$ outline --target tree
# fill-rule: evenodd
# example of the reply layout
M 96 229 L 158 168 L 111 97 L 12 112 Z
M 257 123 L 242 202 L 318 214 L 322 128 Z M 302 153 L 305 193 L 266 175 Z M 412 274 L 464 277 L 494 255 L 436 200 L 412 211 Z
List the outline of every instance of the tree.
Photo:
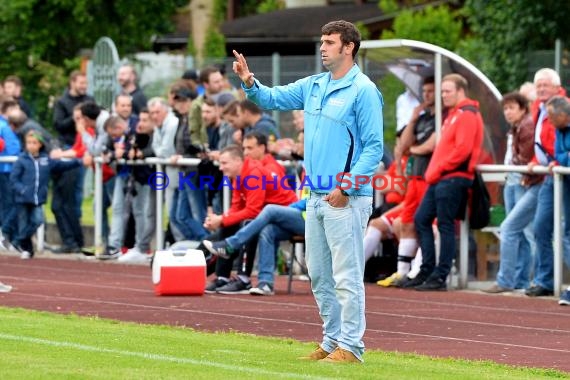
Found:
M 527 79 L 528 53 L 533 50 L 553 49 L 555 38 L 567 36 L 570 31 L 569 14 L 567 3 L 550 0 L 543 1 L 523 0 L 489 0 L 485 1 L 467 0 L 463 9 L 473 36 L 461 44 L 459 52 L 479 67 L 497 86 L 502 92 L 510 91 L 518 87 Z
M 421 10 L 415 11 L 406 9 L 400 11 L 394 20 L 391 31 L 390 29 L 382 31 L 381 39 L 401 38 L 418 40 L 434 44 L 445 48 L 449 50 L 454 50 L 460 40 L 462 29 L 462 23 L 452 11 L 446 6 L 435 7 L 427 6 Z M 391 5 L 385 4 L 384 7 L 391 7 Z
M 0 49 L 3 53 L 3 58 L 0 62 L 0 77 L 12 74 L 19 75 L 28 86 L 26 90 L 27 96 L 37 98 L 36 109 L 45 107 L 46 97 L 60 94 L 62 89 L 59 85 L 49 86 L 50 77 L 57 68 L 65 72 L 73 67 L 66 67 L 65 63 L 78 56 L 79 50 L 91 48 L 100 36 L 107 36 L 113 39 L 122 55 L 150 49 L 152 35 L 170 32 L 173 26 L 171 19 L 176 7 L 187 2 L 179 0 L 146 1 L 122 0 L 6 0 L 1 2 L 0 23 Z M 35 90 L 31 85 L 40 82 L 44 83 L 42 89 Z

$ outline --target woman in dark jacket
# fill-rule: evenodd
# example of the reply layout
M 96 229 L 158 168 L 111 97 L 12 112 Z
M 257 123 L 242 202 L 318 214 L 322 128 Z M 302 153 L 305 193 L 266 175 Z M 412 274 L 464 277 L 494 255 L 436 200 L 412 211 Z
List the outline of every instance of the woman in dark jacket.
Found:
M 82 164 L 80 160 L 74 159 L 70 161 L 60 161 L 50 159 L 44 148 L 43 136 L 35 131 L 29 131 L 25 137 L 25 149 L 14 164 L 10 177 L 10 181 L 14 192 L 17 216 L 17 231 L 16 236 L 12 244 L 21 254 L 21 259 L 29 259 L 33 257 L 33 248 L 31 238 L 39 226 L 44 223 L 44 218 L 42 205 L 46 203 L 50 171 L 62 171 L 80 166 Z

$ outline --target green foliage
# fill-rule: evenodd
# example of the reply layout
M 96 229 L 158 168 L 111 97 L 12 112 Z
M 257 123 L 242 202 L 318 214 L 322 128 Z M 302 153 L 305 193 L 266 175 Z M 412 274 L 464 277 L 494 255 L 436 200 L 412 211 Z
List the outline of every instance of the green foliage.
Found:
M 381 9 L 384 14 L 388 14 L 393 13 L 398 11 L 400 7 L 397 1 L 395 0 L 380 0 L 378 4 L 379 8 Z
M 419 40 L 437 45 L 445 48 L 449 50 L 454 50 L 460 39 L 462 28 L 462 23 L 456 16 L 447 6 L 435 7 L 428 6 L 422 10 L 416 12 L 409 10 L 403 10 L 396 16 L 391 30 L 384 30 L 381 36 L 382 39 L 402 38 Z
M 3 58 L 0 64 L 0 78 L 14 73 L 21 77 L 26 87 L 24 96 L 31 101 L 36 110 L 36 116 L 47 125 L 48 112 L 46 108 L 47 100 L 50 96 L 59 96 L 65 86 L 66 81 L 61 82 L 59 74 L 52 76 L 56 67 L 67 71 L 71 68 L 65 66 L 66 61 L 75 58 L 82 49 L 91 49 L 100 36 L 107 36 L 113 39 L 121 55 L 151 48 L 151 37 L 156 34 L 166 33 L 172 30 L 173 25 L 170 18 L 180 0 L 165 0 L 158 2 L 142 2 L 131 0 L 12 0 L 2 2 L 2 10 L 0 14 L 0 49 L 3 53 Z M 39 82 L 41 87 L 35 88 Z
M 355 22 L 355 27 L 357 28 L 361 35 L 361 40 L 366 40 L 370 39 L 370 32 L 364 24 L 365 23 L 358 21 L 360 22 Z
M 225 0 L 214 0 L 213 11 L 212 15 L 213 21 L 214 23 L 219 24 L 220 24 L 225 21 L 227 12 L 227 8 L 228 2 Z
M 208 28 L 205 41 L 204 46 L 203 56 L 210 58 L 222 58 L 226 57 L 225 40 L 224 35 L 220 33 L 216 27 L 212 26 Z
M 285 8 L 285 4 L 283 0 L 264 0 L 258 5 L 257 9 L 257 13 L 262 14 L 271 12 Z
M 466 17 L 470 28 L 473 33 L 473 40 L 461 45 L 460 53 L 465 54 L 466 58 L 479 65 L 481 69 L 497 86 L 502 91 L 509 91 L 517 87 L 526 80 L 528 61 L 528 52 L 532 50 L 553 49 L 555 39 L 559 37 L 563 38 L 570 33 L 569 13 L 567 3 L 551 0 L 544 1 L 522 0 L 489 0 L 485 1 L 473 0 L 467 0 L 463 9 L 463 13 Z

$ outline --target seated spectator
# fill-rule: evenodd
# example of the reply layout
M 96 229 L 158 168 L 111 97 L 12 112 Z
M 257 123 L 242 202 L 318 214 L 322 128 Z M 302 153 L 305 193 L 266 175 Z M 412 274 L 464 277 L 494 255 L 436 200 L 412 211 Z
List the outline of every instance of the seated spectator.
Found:
M 426 77 L 422 86 L 423 102 L 414 108 L 408 123 L 402 132 L 395 150 L 395 161 L 399 163 L 404 154 L 408 154 L 407 169 L 405 173 L 407 180 L 406 190 L 402 204 L 400 237 L 398 248 L 398 258 L 397 271 L 389 277 L 376 283 L 381 286 L 393 286 L 407 281 L 406 276 L 411 269 L 411 263 L 415 256 L 419 246 L 414 223 L 414 216 L 422 200 L 427 187 L 424 177 L 426 169 L 429 164 L 436 140 L 435 127 L 435 89 L 433 77 Z M 403 173 L 402 168 L 398 168 L 397 173 Z
M 82 165 L 82 161 L 76 159 L 65 162 L 50 159 L 43 146 L 43 138 L 37 131 L 29 131 L 25 138 L 25 151 L 20 155 L 15 163 L 10 176 L 10 181 L 14 192 L 17 212 L 17 232 L 11 244 L 21 253 L 21 259 L 30 259 L 34 256 L 34 252 L 31 238 L 39 226 L 44 223 L 43 206 L 47 200 L 48 186 L 50 172 L 67 170 Z
M 216 234 L 206 239 L 210 241 L 216 241 L 235 234 L 240 227 L 240 223 L 256 218 L 266 204 L 289 205 L 297 200 L 295 192 L 273 185 L 274 180 L 269 172 L 257 161 L 245 158 L 241 149 L 236 146 L 230 146 L 221 151 L 220 158 L 220 168 L 228 180 L 232 180 L 232 200 L 230 209 L 222 215 L 209 214 L 203 226 L 211 231 L 216 231 Z M 216 274 L 217 278 L 206 287 L 206 293 L 224 292 L 224 294 L 239 294 L 248 293 L 251 286 L 249 277 L 253 268 L 246 268 L 244 264 L 238 272 L 238 277 L 230 282 L 230 276 L 235 256 L 231 256 L 229 259 L 219 258 L 216 263 Z M 245 248 L 250 255 L 255 251 L 255 245 Z

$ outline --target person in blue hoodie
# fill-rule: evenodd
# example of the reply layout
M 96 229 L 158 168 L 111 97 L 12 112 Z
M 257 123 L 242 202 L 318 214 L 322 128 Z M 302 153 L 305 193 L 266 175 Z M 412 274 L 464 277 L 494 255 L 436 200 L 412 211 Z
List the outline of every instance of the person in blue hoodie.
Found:
M 0 239 L 0 249 L 10 249 L 9 242 L 13 237 L 14 233 L 15 207 L 9 179 L 13 164 L 13 162 L 0 162 L 0 224 L 1 228 Z M 6 115 L 13 109 L 19 109 L 17 103 L 13 100 L 0 97 L 0 157 L 18 156 L 21 150 L 21 145 L 16 133 L 9 124 Z
M 39 226 L 44 223 L 43 205 L 47 201 L 48 185 L 51 172 L 56 171 L 60 172 L 80 166 L 83 162 L 77 158 L 70 161 L 62 161 L 50 159 L 44 147 L 44 137 L 36 131 L 29 131 L 25 137 L 25 151 L 21 153 L 14 165 L 10 176 L 10 180 L 16 204 L 17 222 L 17 232 L 11 243 L 21 254 L 21 259 L 31 259 L 34 254 L 31 238 Z
M 376 171 L 383 154 L 383 141 L 382 96 L 376 85 L 354 63 L 360 44 L 361 36 L 354 24 L 342 20 L 330 22 L 322 27 L 320 52 L 323 66 L 329 71 L 307 77 L 285 86 L 267 87 L 254 78 L 243 55 L 235 51 L 233 69 L 242 81 L 242 88 L 250 100 L 267 110 L 304 110 L 305 128 L 305 158 L 306 176 L 312 183 L 310 195 L 307 201 L 306 238 L 306 259 L 313 292 L 323 324 L 323 340 L 316 350 L 302 359 L 329 362 L 361 362 L 364 349 L 363 337 L 365 330 L 364 256 L 363 237 L 372 206 L 372 193 L 371 178 Z

